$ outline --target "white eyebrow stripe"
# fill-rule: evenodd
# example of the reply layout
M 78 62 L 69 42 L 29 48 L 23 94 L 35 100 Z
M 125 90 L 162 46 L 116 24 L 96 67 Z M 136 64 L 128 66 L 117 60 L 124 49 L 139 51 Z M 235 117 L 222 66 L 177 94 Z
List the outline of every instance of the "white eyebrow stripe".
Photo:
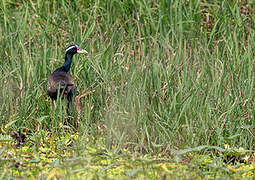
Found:
M 72 46 L 68 48 L 67 47 L 66 52 L 71 49 L 77 46 Z

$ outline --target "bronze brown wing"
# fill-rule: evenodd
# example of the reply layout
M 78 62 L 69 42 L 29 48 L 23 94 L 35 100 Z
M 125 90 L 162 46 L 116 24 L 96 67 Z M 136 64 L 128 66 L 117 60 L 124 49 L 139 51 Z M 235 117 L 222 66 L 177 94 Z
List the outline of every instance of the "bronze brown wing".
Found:
M 75 83 L 73 77 L 69 74 L 65 72 L 61 71 L 54 71 L 48 78 L 48 86 L 47 93 L 50 97 L 51 99 L 56 100 L 58 96 L 58 92 L 60 92 L 62 96 L 62 98 L 66 97 L 70 102 L 74 94 L 75 96 L 76 88 Z

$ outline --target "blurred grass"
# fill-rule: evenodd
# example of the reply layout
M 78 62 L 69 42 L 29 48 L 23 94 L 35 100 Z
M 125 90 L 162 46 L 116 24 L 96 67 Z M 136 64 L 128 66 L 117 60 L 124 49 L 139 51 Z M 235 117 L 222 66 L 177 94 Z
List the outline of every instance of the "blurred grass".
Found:
M 46 96 L 47 82 L 47 76 L 56 68 L 62 65 L 64 57 L 64 50 L 70 43 L 75 43 L 89 51 L 88 57 L 78 56 L 74 57 L 70 73 L 75 77 L 80 95 L 91 92 L 88 96 L 80 99 L 80 114 L 74 113 L 74 121 L 79 123 L 78 131 L 82 134 L 98 137 L 103 135 L 107 149 L 119 152 L 123 148 L 127 148 L 135 152 L 166 153 L 174 149 L 178 149 L 208 145 L 221 147 L 227 143 L 231 146 L 254 150 L 254 13 L 254 3 L 250 1 L 185 1 L 181 0 L 171 1 L 131 1 L 127 0 L 119 1 L 115 0 L 75 1 L 23 1 L 1 0 L 0 21 L 1 25 L 0 34 L 1 51 L 0 80 L 2 87 L 0 91 L 0 109 L 1 125 L 8 125 L 7 131 L 11 132 L 26 128 L 36 131 L 44 129 L 61 134 L 71 130 L 68 126 L 63 125 L 67 118 L 65 110 L 61 107 L 62 101 L 57 101 L 58 107 L 55 111 L 50 99 Z M 236 137 L 229 141 L 225 141 L 229 137 Z

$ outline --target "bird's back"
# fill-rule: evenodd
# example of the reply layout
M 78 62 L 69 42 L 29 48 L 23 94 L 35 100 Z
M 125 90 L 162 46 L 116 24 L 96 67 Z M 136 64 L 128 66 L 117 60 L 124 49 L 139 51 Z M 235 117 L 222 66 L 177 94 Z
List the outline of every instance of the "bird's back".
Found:
M 68 96 L 66 97 L 69 98 L 74 94 L 75 90 L 76 89 L 74 80 L 71 75 L 63 71 L 54 71 L 48 78 L 48 86 L 47 93 L 51 98 L 55 100 L 57 98 L 58 94 L 58 92 L 63 93 L 64 96 Z

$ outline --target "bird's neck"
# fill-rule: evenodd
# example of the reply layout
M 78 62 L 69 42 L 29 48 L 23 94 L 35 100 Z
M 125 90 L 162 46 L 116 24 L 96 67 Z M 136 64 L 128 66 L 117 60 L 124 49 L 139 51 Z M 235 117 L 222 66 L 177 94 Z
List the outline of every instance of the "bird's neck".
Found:
M 65 61 L 62 67 L 61 68 L 63 71 L 68 72 L 70 69 L 71 64 L 73 56 L 72 54 L 66 54 L 65 57 Z

